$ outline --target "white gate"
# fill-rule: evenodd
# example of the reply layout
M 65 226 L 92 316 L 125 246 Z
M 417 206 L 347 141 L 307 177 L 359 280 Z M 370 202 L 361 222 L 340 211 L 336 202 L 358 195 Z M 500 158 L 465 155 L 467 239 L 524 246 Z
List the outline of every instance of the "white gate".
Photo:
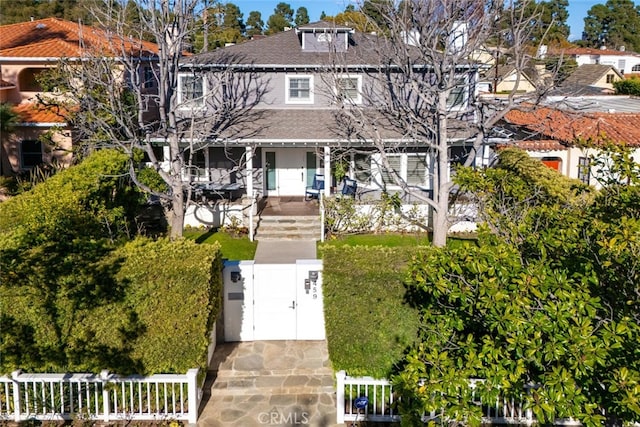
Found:
M 322 260 L 297 260 L 295 264 L 256 264 L 252 261 L 233 261 L 224 263 L 224 321 L 225 341 L 280 340 L 320 340 L 325 339 L 322 287 Z

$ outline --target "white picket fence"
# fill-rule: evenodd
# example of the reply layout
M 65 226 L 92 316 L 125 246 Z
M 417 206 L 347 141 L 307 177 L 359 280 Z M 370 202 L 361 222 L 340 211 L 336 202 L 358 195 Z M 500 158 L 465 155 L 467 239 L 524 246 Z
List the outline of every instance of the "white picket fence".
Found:
M 146 420 L 152 421 L 171 420 L 184 421 L 196 425 L 202 392 L 198 385 L 198 369 L 189 369 L 186 374 L 160 374 L 147 377 L 137 376 L 122 377 L 103 371 L 100 375 L 83 373 L 67 374 L 33 374 L 14 371 L 10 377 L 4 376 L 0 377 L 0 420 L 12 420 L 17 422 L 34 419 L 44 421 L 79 420 L 113 421 Z
M 399 422 L 400 418 L 396 408 L 398 397 L 394 392 L 392 384 L 387 379 L 376 379 L 369 377 L 353 377 L 347 376 L 345 371 L 338 371 L 336 377 L 337 423 L 341 424 L 347 422 L 357 421 L 386 422 Z M 537 423 L 531 411 L 524 408 L 522 402 L 515 399 L 506 399 L 502 397 L 498 397 L 495 402 L 483 402 L 478 398 L 473 398 L 475 403 L 483 408 L 483 424 L 514 424 L 531 425 Z M 572 426 L 581 426 L 578 421 L 571 419 L 556 420 L 553 425 Z M 355 404 L 357 397 L 367 396 L 368 402 L 366 408 L 358 410 Z M 423 421 L 436 420 L 439 415 L 435 412 L 423 415 Z M 483 380 L 471 380 L 471 387 L 475 389 L 475 384 Z

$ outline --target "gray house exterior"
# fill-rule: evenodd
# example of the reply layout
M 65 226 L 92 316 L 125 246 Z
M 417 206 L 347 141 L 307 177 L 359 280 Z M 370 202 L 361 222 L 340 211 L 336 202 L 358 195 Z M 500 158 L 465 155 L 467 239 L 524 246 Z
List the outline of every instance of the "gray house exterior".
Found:
M 304 200 L 306 189 L 313 185 L 314 175 L 325 175 L 324 197 L 340 191 L 341 181 L 334 175 L 343 175 L 357 181 L 358 189 L 356 197 L 360 199 L 379 197 L 382 192 L 400 191 L 389 175 L 396 172 L 409 186 L 428 193 L 432 187 L 431 158 L 424 143 L 381 121 L 378 133 L 389 147 L 388 162 L 394 172 L 383 167 L 379 148 L 375 149 L 371 141 L 351 130 L 343 115 L 344 109 L 353 108 L 366 109 L 366 114 L 377 115 L 375 105 L 366 105 L 366 98 L 362 95 L 373 82 L 370 74 L 381 67 L 373 46 L 379 41 L 376 35 L 357 32 L 349 28 L 326 22 L 318 22 L 270 36 L 185 58 L 181 65 L 179 96 L 186 107 L 183 113 L 195 115 L 205 120 L 219 113 L 214 111 L 223 103 L 251 104 L 241 119 L 201 134 L 194 133 L 195 147 L 203 147 L 194 152 L 193 179 L 207 188 L 217 189 L 232 188 L 245 205 L 251 200 L 274 197 Z M 452 131 L 451 156 L 454 161 L 465 157 L 465 133 Z M 463 71 L 472 82 L 464 87 L 464 91 L 475 91 L 476 69 L 468 68 Z M 458 92 L 454 101 L 462 110 L 474 93 Z M 476 155 L 479 162 L 488 162 L 488 152 Z M 416 201 L 403 193 L 404 201 L 410 203 Z M 343 174 L 334 174 L 338 163 Z M 242 91 L 232 89 L 230 85 L 242 87 Z M 472 113 L 462 120 L 474 120 Z M 202 101 L 212 95 L 214 101 Z M 189 99 L 196 105 L 189 107 Z

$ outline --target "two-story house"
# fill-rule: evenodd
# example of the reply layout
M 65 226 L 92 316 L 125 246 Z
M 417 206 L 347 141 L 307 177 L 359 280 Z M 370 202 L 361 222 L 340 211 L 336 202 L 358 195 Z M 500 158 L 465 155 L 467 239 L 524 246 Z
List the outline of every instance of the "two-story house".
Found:
M 619 50 L 608 49 L 604 47 L 600 49 L 588 48 L 572 48 L 563 50 L 561 53 L 567 57 L 575 59 L 578 66 L 586 64 L 594 64 L 609 65 L 615 67 L 619 72 L 623 74 L 640 72 L 640 54 L 633 52 L 629 52 L 622 48 Z
M 351 108 L 370 107 L 365 113 L 373 120 L 377 105 L 368 105 L 363 93 L 372 85 L 371 70 L 381 67 L 375 52 L 376 35 L 357 32 L 348 27 L 326 22 L 317 22 L 270 36 L 187 58 L 182 63 L 180 81 L 181 101 L 192 99 L 192 104 L 206 112 L 207 90 L 234 92 L 224 85 L 213 83 L 211 76 L 226 70 L 253 76 L 255 86 L 264 84 L 267 88 L 252 113 L 256 118 L 251 123 L 243 122 L 241 128 L 226 129 L 210 137 L 201 136 L 198 153 L 193 153 L 200 167 L 197 177 L 204 182 L 237 183 L 243 194 L 251 196 L 289 198 L 303 200 L 316 175 L 324 175 L 325 183 L 322 193 L 327 196 L 339 189 L 342 174 L 357 182 L 357 198 L 378 197 L 382 191 L 393 192 L 399 190 L 390 175 L 397 174 L 411 187 L 427 192 L 432 189 L 432 159 L 425 144 L 380 121 L 376 133 L 390 149 L 383 161 L 379 148 L 368 138 L 349 135 L 349 124 L 341 120 L 341 111 Z M 478 72 L 471 68 L 462 68 L 467 84 L 451 93 L 449 107 L 463 109 L 474 90 Z M 451 158 L 459 160 L 463 155 L 466 136 L 451 131 Z M 183 103 L 187 115 L 194 109 Z M 486 163 L 489 154 L 484 153 Z
M 157 54 L 157 46 L 152 43 L 131 39 L 117 45 L 118 41 L 103 30 L 56 18 L 48 18 L 20 23 L 0 26 L 0 102 L 10 105 L 18 116 L 17 124 L 12 130 L 0 136 L 0 174 L 6 176 L 29 170 L 37 165 L 56 163 L 67 166 L 72 160 L 73 129 L 66 123 L 66 112 L 53 108 L 46 108 L 38 101 L 38 96 L 56 96 L 55 91 L 44 92 L 40 78 L 48 71 L 58 66 L 61 60 L 79 61 L 87 55 L 103 54 L 116 57 L 117 49 L 122 46 L 146 52 L 141 58 L 146 62 L 139 67 L 149 91 L 153 90 L 155 82 L 151 68 Z

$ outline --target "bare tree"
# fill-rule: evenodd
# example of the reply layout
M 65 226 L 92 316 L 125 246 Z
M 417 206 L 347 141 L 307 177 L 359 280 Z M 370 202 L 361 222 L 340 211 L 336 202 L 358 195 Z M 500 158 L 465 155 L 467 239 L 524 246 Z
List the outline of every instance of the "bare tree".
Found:
M 192 201 L 193 177 L 187 173 L 192 167 L 194 153 L 207 147 L 222 132 L 229 134 L 243 129 L 242 122 L 253 118 L 250 114 L 264 92 L 266 85 L 259 83 L 256 75 L 233 73 L 233 67 L 220 68 L 205 76 L 190 69 L 182 70 L 183 62 L 188 55 L 184 51 L 193 33 L 196 13 L 201 0 L 139 0 L 133 3 L 122 0 L 106 0 L 102 6 L 91 10 L 96 26 L 90 29 L 80 27 L 82 31 L 92 33 L 83 35 L 83 57 L 63 60 L 57 74 L 70 91 L 62 96 L 57 95 L 55 102 L 66 101 L 71 123 L 77 130 L 77 140 L 83 147 L 119 147 L 131 156 L 130 175 L 135 183 L 145 191 L 158 197 L 163 202 L 172 239 L 182 236 L 186 209 Z M 152 187 L 141 178 L 139 166 L 141 152 L 164 182 L 164 188 Z M 168 158 L 162 158 L 157 146 L 168 147 Z M 92 43 L 95 35 L 109 43 Z M 154 40 L 155 44 L 141 41 L 146 38 Z M 134 15 L 136 26 L 128 25 Z
M 516 96 L 521 73 L 512 92 L 498 100 L 481 100 L 477 91 L 478 73 L 494 64 L 495 57 L 483 55 L 488 47 L 502 54 L 520 72 L 530 65 L 532 48 L 524 44 L 532 30 L 533 16 L 524 16 L 520 7 L 490 0 L 406 0 L 398 2 L 379 2 L 382 26 L 378 26 L 376 37 L 370 37 L 367 51 L 378 60 L 363 62 L 380 64 L 362 68 L 369 83 L 362 85 L 361 101 L 356 103 L 351 99 L 338 99 L 343 105 L 338 114 L 342 136 L 350 140 L 361 140 L 380 154 L 380 167 L 386 171 L 385 176 L 401 188 L 403 192 L 429 205 L 432 210 L 433 245 L 444 246 L 451 221 L 450 208 L 451 194 L 454 186 L 449 173 L 452 159 L 451 148 L 454 142 L 465 148 L 466 153 L 458 163 L 473 164 L 477 154 L 488 140 L 492 129 L 506 113 L 524 99 Z M 424 160 L 431 172 L 432 188 L 428 191 L 411 186 L 395 171 L 388 155 L 407 146 L 422 147 L 427 154 Z M 337 51 L 333 74 L 336 81 L 332 87 L 339 86 L 338 80 L 352 69 Z M 540 89 L 529 98 L 534 103 L 545 91 Z

